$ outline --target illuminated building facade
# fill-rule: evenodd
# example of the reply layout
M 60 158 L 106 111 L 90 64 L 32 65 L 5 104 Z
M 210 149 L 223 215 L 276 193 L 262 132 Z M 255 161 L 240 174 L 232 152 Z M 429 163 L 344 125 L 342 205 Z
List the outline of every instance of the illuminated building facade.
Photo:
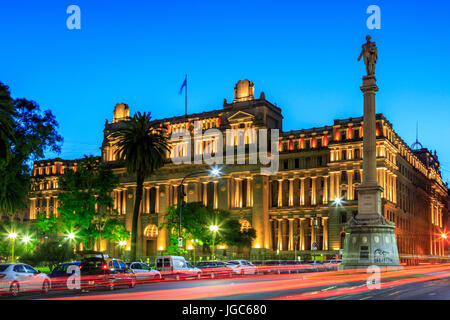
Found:
M 243 228 L 255 227 L 257 236 L 252 245 L 252 252 L 267 252 L 293 258 L 295 250 L 301 255 L 336 255 L 343 246 L 345 234 L 344 224 L 357 212 L 357 188 L 362 178 L 363 117 L 335 120 L 331 126 L 282 132 L 282 110 L 265 99 L 264 92 L 255 100 L 253 83 L 247 80 L 236 83 L 233 102 L 229 103 L 225 100 L 222 108 L 202 113 L 157 120 L 157 124 L 166 127 L 169 134 L 181 128 L 192 131 L 195 123 L 200 123 L 202 131 L 215 128 L 224 133 L 226 129 L 243 129 L 246 147 L 254 141 L 251 129 L 279 129 L 279 171 L 272 175 L 261 175 L 260 164 L 243 164 L 225 165 L 219 178 L 208 177 L 207 173 L 195 175 L 185 180 L 186 202 L 202 201 L 205 205 L 228 210 L 240 220 Z M 399 137 L 388 120 L 383 115 L 377 114 L 377 162 L 378 182 L 383 187 L 382 200 L 384 216 L 395 223 L 398 246 L 402 261 L 414 262 L 419 257 L 442 257 L 446 254 L 445 243 L 439 235 L 447 228 L 448 214 L 448 190 L 443 184 L 437 155 L 424 148 L 413 150 Z M 139 223 L 139 241 L 138 248 L 140 256 L 153 256 L 167 247 L 169 234 L 161 226 L 168 206 L 177 204 L 180 181 L 191 172 L 199 172 L 208 168 L 207 164 L 189 164 L 175 165 L 169 161 L 157 174 L 146 179 Z M 117 161 L 114 142 L 109 139 L 111 133 L 124 124 L 120 120 L 129 120 L 129 107 L 122 103 L 115 106 L 112 122 L 106 121 L 100 161 L 110 164 L 121 180 L 120 187 L 113 192 L 114 206 L 130 231 L 136 183 Z M 54 159 L 35 162 L 33 172 L 36 184 L 30 195 L 30 219 L 35 219 L 36 212 L 57 213 L 58 176 L 68 169 L 76 169 L 77 161 Z M 217 141 L 207 137 L 192 144 L 193 151 L 201 152 L 208 147 L 217 152 Z M 237 146 L 237 137 L 227 136 L 223 145 Z M 104 242 L 102 249 L 113 251 L 116 245 Z M 172 152 L 186 149 L 177 149 L 174 142 Z M 192 248 L 193 244 L 188 241 L 185 247 Z

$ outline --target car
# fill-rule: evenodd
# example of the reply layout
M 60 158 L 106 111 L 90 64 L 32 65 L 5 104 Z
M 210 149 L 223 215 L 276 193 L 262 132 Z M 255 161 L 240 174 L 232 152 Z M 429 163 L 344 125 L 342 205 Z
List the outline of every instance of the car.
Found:
M 81 290 L 87 290 L 101 288 L 106 288 L 113 291 L 117 286 L 126 286 L 133 288 L 136 283 L 136 276 L 132 270 L 122 261 L 117 259 L 111 258 L 101 252 L 92 251 L 77 252 L 82 258 L 80 268 L 80 278 Z
M 145 263 L 139 262 L 130 262 L 129 264 L 128 262 L 128 267 L 133 271 L 136 276 L 136 280 L 138 281 L 142 281 L 157 280 L 155 279 L 161 280 L 162 278 L 161 273 L 157 270 L 152 269 L 150 266 Z
M 227 266 L 231 268 L 235 274 L 243 275 L 246 274 L 255 274 L 257 270 L 257 269 L 252 263 L 247 260 L 231 260 L 226 262 Z
M 233 275 L 234 271 L 229 265 L 222 261 L 203 261 L 198 263 L 197 263 L 196 267 L 200 269 L 202 273 L 201 275 L 204 276 L 214 278 L 218 276 L 227 276 L 231 277 Z
M 57 290 L 65 290 L 69 289 L 67 285 L 67 281 L 69 277 L 75 274 L 75 270 L 70 266 L 75 266 L 79 268 L 81 264 L 81 262 L 66 262 L 68 263 L 63 263 L 54 268 L 48 275 L 48 276 L 51 280 L 52 284 L 52 289 Z
M 156 269 L 161 272 L 162 277 L 165 279 L 175 279 L 177 280 L 189 278 L 201 278 L 201 269 L 196 268 L 186 261 L 184 257 L 180 256 L 160 256 L 155 259 Z
M 16 297 L 21 292 L 37 292 L 48 293 L 51 287 L 51 279 L 44 273 L 35 269 L 27 264 L 21 263 L 11 263 L 7 264 L 0 264 L 0 292 L 5 292 L 10 294 L 11 296 Z

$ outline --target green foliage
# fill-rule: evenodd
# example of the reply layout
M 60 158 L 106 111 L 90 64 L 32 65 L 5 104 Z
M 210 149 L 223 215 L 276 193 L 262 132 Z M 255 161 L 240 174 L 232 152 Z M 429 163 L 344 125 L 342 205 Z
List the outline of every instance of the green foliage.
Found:
M 51 271 L 54 267 L 61 263 L 69 261 L 75 259 L 75 255 L 73 251 L 73 248 L 71 243 L 67 241 L 64 242 L 56 240 L 51 240 L 40 243 L 37 247 L 33 254 L 27 254 L 21 257 L 20 261 L 28 264 L 35 265 L 42 264 L 48 266 Z
M 25 207 L 27 194 L 29 190 L 30 180 L 30 169 L 29 165 L 31 161 L 43 158 L 45 151 L 60 152 L 61 144 L 63 140 L 57 131 L 58 125 L 53 114 L 50 110 L 41 111 L 40 107 L 36 102 L 24 99 L 19 99 L 13 100 L 10 96 L 8 87 L 0 83 L 0 176 L 2 179 L 0 186 L 0 211 L 5 212 L 11 215 Z
M 16 233 L 17 237 L 14 241 L 14 253 L 15 257 L 20 257 L 28 252 L 32 252 L 36 246 L 38 242 L 34 233 L 30 225 L 23 224 L 19 224 L 14 222 L 6 221 L 0 221 L 0 261 L 10 261 L 11 256 L 11 252 L 13 241 L 7 237 L 10 232 Z M 25 236 L 29 237 L 31 241 L 25 242 L 23 240 Z
M 115 219 L 109 219 L 106 223 L 105 227 L 102 234 L 103 234 L 103 238 L 110 240 L 112 242 L 118 243 L 119 241 L 128 240 L 130 235 L 130 234 L 126 229 L 124 225 L 119 220 Z
M 152 122 L 150 113 L 142 113 L 138 112 L 132 119 L 123 122 L 124 126 L 111 134 L 110 138 L 115 141 L 118 148 L 117 153 L 119 159 L 125 166 L 129 174 L 136 176 L 136 192 L 132 220 L 131 247 L 131 260 L 136 260 L 136 251 L 139 209 L 142 199 L 144 178 L 156 173 L 154 172 L 163 166 L 169 146 L 168 139 L 165 131 L 162 127 L 158 127 Z
M 40 235 L 45 236 L 51 237 L 56 235 L 59 228 L 59 222 L 56 216 L 52 214 L 47 219 L 46 214 L 47 213 L 38 213 L 36 219 L 35 225 L 34 226 L 38 231 Z
M 247 231 L 241 231 L 241 226 L 238 220 L 233 218 L 229 211 L 218 209 L 212 209 L 199 202 L 186 203 L 182 208 L 182 228 L 181 235 L 184 239 L 191 240 L 198 240 L 199 245 L 206 244 L 211 247 L 213 240 L 213 232 L 208 228 L 212 225 L 217 225 L 219 229 L 215 236 L 215 244 L 221 243 L 236 247 L 250 247 L 252 241 L 256 236 L 255 230 L 251 228 Z M 166 220 L 163 224 L 169 231 L 169 235 L 170 245 L 167 251 L 171 250 L 177 253 L 179 220 L 179 206 L 169 206 Z
M 60 202 L 59 210 L 60 214 L 61 231 L 65 233 L 73 232 L 76 233 L 76 242 L 83 242 L 84 247 L 88 249 L 92 249 L 96 239 L 100 241 L 101 237 L 108 238 L 112 240 L 116 239 L 117 235 L 125 238 L 125 229 L 122 224 L 114 217 L 118 214 L 113 209 L 113 200 L 110 193 L 119 185 L 119 178 L 113 174 L 112 169 L 104 165 L 100 165 L 96 157 L 85 157 L 78 165 L 76 172 L 71 170 L 67 170 L 60 180 L 60 187 L 63 192 L 59 194 L 58 199 Z

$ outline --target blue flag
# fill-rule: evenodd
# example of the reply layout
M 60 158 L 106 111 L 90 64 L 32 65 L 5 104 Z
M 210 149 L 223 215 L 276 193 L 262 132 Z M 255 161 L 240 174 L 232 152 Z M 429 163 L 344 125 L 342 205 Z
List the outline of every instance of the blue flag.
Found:
M 184 81 L 181 87 L 180 88 L 179 93 L 181 96 L 183 89 L 184 88 L 187 86 L 187 76 L 186 76 Z

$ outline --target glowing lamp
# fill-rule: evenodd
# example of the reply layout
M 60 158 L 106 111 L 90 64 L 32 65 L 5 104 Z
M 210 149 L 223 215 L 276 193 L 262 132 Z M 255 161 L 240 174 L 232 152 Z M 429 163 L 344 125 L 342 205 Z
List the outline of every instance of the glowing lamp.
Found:
M 17 233 L 13 232 L 12 232 L 8 234 L 8 238 L 12 239 L 13 240 L 17 238 Z

